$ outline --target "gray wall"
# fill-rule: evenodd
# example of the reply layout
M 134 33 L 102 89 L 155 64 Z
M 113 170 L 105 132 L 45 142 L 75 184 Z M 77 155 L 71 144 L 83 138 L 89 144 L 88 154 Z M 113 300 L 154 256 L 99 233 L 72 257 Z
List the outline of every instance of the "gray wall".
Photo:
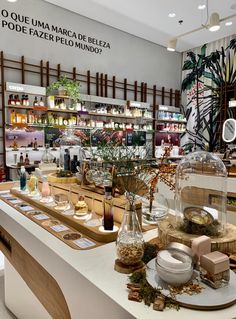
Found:
M 10 3 L 5 0 L 0 0 L 0 10 L 4 9 L 19 14 L 21 19 L 26 16 L 39 20 L 49 24 L 72 30 L 79 33 L 109 42 L 112 49 L 103 49 L 102 54 L 96 54 L 43 39 L 9 30 L 7 27 L 2 28 L 2 20 L 15 23 L 10 17 L 4 18 L 0 12 L 0 49 L 7 53 L 17 56 L 23 55 L 27 58 L 33 59 L 37 61 L 41 59 L 52 61 L 56 64 L 61 63 L 64 68 L 69 68 L 75 66 L 82 72 L 88 70 L 106 73 L 111 76 L 116 75 L 121 81 L 125 76 L 130 81 L 145 81 L 150 85 L 157 84 L 158 87 L 164 86 L 167 88 L 180 89 L 181 67 L 181 53 L 169 53 L 165 48 L 126 33 L 89 19 L 58 7 L 41 0 L 20 0 L 15 3 Z M 33 26 L 20 22 L 20 25 L 29 28 Z M 39 31 L 44 29 L 33 27 L 33 28 Z M 46 32 L 56 34 L 45 29 Z

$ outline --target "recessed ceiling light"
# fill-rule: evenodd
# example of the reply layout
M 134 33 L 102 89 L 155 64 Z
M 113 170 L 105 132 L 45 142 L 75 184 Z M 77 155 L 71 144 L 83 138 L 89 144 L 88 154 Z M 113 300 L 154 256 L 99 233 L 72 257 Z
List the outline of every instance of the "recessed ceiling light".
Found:
M 173 18 L 177 15 L 174 13 L 170 13 L 169 12 L 168 17 Z
M 9 2 L 17 2 L 17 0 L 6 0 Z
M 198 6 L 199 11 L 200 10 L 204 10 L 206 7 L 206 5 L 204 4 L 202 4 Z
M 232 21 L 229 21 L 225 23 L 225 26 L 231 26 L 233 24 Z

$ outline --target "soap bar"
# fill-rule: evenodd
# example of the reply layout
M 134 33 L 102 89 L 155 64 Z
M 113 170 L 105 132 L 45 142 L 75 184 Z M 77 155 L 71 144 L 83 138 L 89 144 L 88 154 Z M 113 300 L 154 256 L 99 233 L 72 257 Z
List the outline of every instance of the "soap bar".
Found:
M 192 240 L 192 245 L 191 245 L 194 257 L 197 260 L 195 261 L 199 261 L 200 257 L 201 256 L 207 254 L 211 252 L 211 239 L 208 237 L 204 235 L 199 237 L 198 237 Z
M 216 251 L 200 256 L 200 266 L 206 270 L 208 272 L 212 274 L 217 274 L 229 269 L 229 257 L 226 255 L 220 252 Z

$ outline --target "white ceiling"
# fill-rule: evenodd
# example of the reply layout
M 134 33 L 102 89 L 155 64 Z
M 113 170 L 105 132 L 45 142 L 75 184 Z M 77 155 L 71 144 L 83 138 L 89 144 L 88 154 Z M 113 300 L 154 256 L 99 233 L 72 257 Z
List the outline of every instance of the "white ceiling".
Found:
M 208 0 L 65 0 L 44 0 L 46 1 L 100 22 L 137 36 L 161 45 L 166 46 L 169 39 L 193 30 L 199 27 L 206 22 L 206 10 L 201 11 L 197 9 L 198 5 Z M 205 29 L 196 32 L 178 39 L 177 50 L 181 52 L 224 37 L 236 33 L 236 16 L 229 20 L 233 22 L 232 26 L 226 27 L 225 22 L 221 22 L 221 29 L 216 32 L 211 32 Z M 209 0 L 209 15 L 214 12 L 218 12 L 221 19 L 234 14 L 236 15 L 236 10 L 231 9 L 232 4 L 236 4 L 236 0 Z M 169 18 L 167 14 L 171 12 L 177 13 L 175 18 Z M 182 26 L 177 22 L 183 20 Z

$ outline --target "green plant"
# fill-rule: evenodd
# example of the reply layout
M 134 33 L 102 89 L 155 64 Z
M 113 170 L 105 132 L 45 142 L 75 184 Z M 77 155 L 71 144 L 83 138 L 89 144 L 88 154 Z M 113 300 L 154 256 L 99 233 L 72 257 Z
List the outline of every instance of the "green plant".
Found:
M 63 76 L 58 79 L 58 80 L 54 82 L 49 86 L 47 88 L 47 94 L 51 94 L 53 91 L 57 90 L 61 87 L 63 87 L 66 92 L 66 93 L 71 99 L 74 103 L 80 100 L 80 85 L 79 81 L 75 80 L 71 80 L 64 76 Z

